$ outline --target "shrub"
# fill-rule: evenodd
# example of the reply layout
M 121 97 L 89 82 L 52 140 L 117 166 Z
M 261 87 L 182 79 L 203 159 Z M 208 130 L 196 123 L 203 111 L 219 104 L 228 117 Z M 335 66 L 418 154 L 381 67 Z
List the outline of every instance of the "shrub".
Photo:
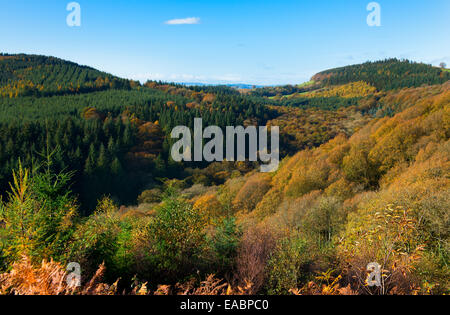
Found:
M 215 193 L 207 193 L 197 199 L 193 206 L 194 210 L 198 212 L 201 216 L 206 217 L 209 223 L 215 218 L 220 217 L 223 213 L 223 208 L 220 202 L 218 201 Z
M 192 205 L 177 195 L 173 190 L 169 190 L 166 195 L 153 220 L 148 226 L 148 234 L 152 239 L 154 246 L 154 257 L 157 268 L 161 273 L 166 273 L 170 279 L 178 275 L 180 277 L 194 271 L 196 265 L 200 264 L 199 258 L 205 244 L 205 238 L 204 229 L 206 225 L 206 218 L 196 211 Z
M 414 217 L 411 211 L 398 207 L 387 206 L 386 208 L 370 214 L 359 213 L 353 216 L 347 228 L 343 241 L 339 247 L 340 257 L 346 271 L 346 279 L 356 291 L 362 294 L 411 294 L 417 287 L 412 272 L 415 263 L 420 260 L 424 246 L 418 236 L 418 222 Z M 382 272 L 381 283 L 380 287 L 371 288 L 366 285 L 367 273 L 366 269 L 368 264 L 373 262 L 380 264 Z
M 212 236 L 208 238 L 209 245 L 212 249 L 213 257 L 213 266 L 216 268 L 217 272 L 224 273 L 230 273 L 235 266 L 236 258 L 241 236 L 241 230 L 236 223 L 236 219 L 233 217 L 229 217 L 222 220 L 215 230 Z
M 161 201 L 162 197 L 162 191 L 159 189 L 157 188 L 153 188 L 155 189 L 147 190 L 143 191 L 138 198 L 138 202 L 141 204 L 145 203 L 149 204 L 153 203 L 157 203 Z
M 112 279 L 118 275 L 112 273 L 115 268 L 114 259 L 119 247 L 118 240 L 121 229 L 120 218 L 117 211 L 117 206 L 108 198 L 103 198 L 99 203 L 95 212 L 90 217 L 85 219 L 79 224 L 71 246 L 71 260 L 80 263 L 85 271 L 84 274 L 90 276 L 94 274 L 98 266 L 104 262 L 109 269 L 108 279 Z
M 265 282 L 267 275 L 266 270 L 267 264 L 274 249 L 276 244 L 276 238 L 272 231 L 266 226 L 259 226 L 253 227 L 246 231 L 242 239 L 239 247 L 237 259 L 236 276 L 241 286 L 246 286 L 247 284 L 251 284 L 251 289 L 250 294 L 256 294 L 261 290 Z
M 267 290 L 270 295 L 288 294 L 290 289 L 299 287 L 302 280 L 305 280 L 305 274 L 302 274 L 302 268 L 309 260 L 307 250 L 307 242 L 298 235 L 289 235 L 291 236 L 281 239 L 278 243 L 275 252 L 272 254 L 267 266 L 268 272 Z
M 4 222 L 4 236 L 0 239 L 4 247 L 4 254 L 7 258 L 8 263 L 12 263 L 25 254 L 32 259 L 51 258 L 62 260 L 66 259 L 66 249 L 74 230 L 73 219 L 77 211 L 77 206 L 74 199 L 70 195 L 71 191 L 67 188 L 71 175 L 63 173 L 55 175 L 49 171 L 32 175 L 20 165 L 18 171 L 13 173 L 13 182 L 11 186 L 11 191 L 8 195 L 10 200 L 5 204 L 0 204 L 0 220 Z
M 301 231 L 307 235 L 312 240 L 322 247 L 332 244 L 333 237 L 337 235 L 345 222 L 345 214 L 342 209 L 342 203 L 335 197 L 322 197 L 317 200 L 314 206 L 309 209 L 301 223 Z

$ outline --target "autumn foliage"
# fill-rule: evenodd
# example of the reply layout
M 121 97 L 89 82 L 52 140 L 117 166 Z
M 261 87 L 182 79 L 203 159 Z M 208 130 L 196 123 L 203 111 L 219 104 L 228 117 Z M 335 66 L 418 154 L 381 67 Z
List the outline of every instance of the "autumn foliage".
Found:
M 10 186 L 0 205 L 0 294 L 63 295 L 67 294 L 204 295 L 246 294 L 349 295 L 450 294 L 450 83 L 440 69 L 404 61 L 388 60 L 321 72 L 305 85 L 269 88 L 242 92 L 224 87 L 193 87 L 153 82 L 131 87 L 138 103 L 140 97 L 151 95 L 144 105 L 110 108 L 112 112 L 86 104 L 77 112 L 77 125 L 69 121 L 53 129 L 61 137 L 46 141 L 41 135 L 37 142 L 48 145 L 41 165 L 25 164 L 5 164 L 8 169 L 13 169 Z M 250 125 L 260 123 L 280 126 L 282 159 L 276 172 L 268 174 L 258 173 L 259 165 L 247 161 L 188 164 L 174 162 L 168 155 L 170 144 L 167 135 L 173 125 L 180 122 L 188 124 L 195 115 L 202 115 L 209 123 Z M 83 212 L 77 194 L 72 193 L 70 184 L 79 175 L 64 168 L 54 168 L 55 159 L 62 165 L 69 158 L 83 171 L 82 193 L 89 194 L 91 186 L 114 192 L 95 199 L 97 206 Z M 128 89 L 112 77 L 88 76 L 83 88 Z M 67 284 L 66 264 L 76 261 L 84 267 L 80 287 L 72 287 Z M 0 155 L 6 158 L 18 149 L 7 139 L 20 134 L 18 130 L 5 128 Z M 133 192 L 138 202 L 123 202 L 120 192 L 106 189 L 109 185 Z M 68 150 L 72 137 L 80 144 L 66 156 L 59 150 L 50 150 L 52 140 Z M 27 74 L 33 82 L 33 70 L 20 66 L 10 75 Z M 374 266 L 379 266 L 380 283 L 374 286 L 370 281 Z M 30 134 L 41 134 L 41 127 L 28 127 Z M 50 93 L 54 87 L 48 83 L 40 93 Z M 5 83 L 4 87 L 15 94 L 15 89 Z M 34 83 L 31 92 L 42 89 Z M 22 87 L 23 81 L 10 79 Z M 69 78 L 65 89 L 71 89 Z M 21 98 L 19 94 L 4 97 Z M 23 142 L 23 151 L 29 142 Z

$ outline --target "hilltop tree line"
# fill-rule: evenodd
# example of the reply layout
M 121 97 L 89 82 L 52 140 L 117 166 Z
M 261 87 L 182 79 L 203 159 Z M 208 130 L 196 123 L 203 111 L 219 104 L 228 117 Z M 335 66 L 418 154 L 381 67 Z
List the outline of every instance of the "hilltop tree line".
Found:
M 56 95 L 61 95 L 83 93 L 112 89 L 129 89 L 140 84 L 139 83 L 119 78 L 86 66 L 82 66 L 56 58 L 30 55 L 12 55 L 2 54 L 0 57 L 0 96 L 12 98 L 22 96 L 32 96 L 36 97 Z
M 412 62 L 408 60 L 386 59 L 386 60 L 375 62 L 368 62 L 363 64 L 333 69 L 318 73 L 312 79 L 318 81 L 325 85 L 337 85 L 346 84 L 351 82 L 364 81 L 380 90 L 390 90 L 408 87 L 418 87 L 424 85 L 429 85 L 442 84 L 450 79 L 450 73 L 443 69 L 437 68 L 421 63 Z

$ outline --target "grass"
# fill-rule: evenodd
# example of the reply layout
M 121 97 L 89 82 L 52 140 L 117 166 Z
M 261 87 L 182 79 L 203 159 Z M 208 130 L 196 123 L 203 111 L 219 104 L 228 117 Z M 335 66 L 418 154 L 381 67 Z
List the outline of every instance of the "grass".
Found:
M 305 82 L 296 86 L 299 88 L 307 87 L 313 85 L 316 83 L 314 80 L 310 80 L 312 81 Z

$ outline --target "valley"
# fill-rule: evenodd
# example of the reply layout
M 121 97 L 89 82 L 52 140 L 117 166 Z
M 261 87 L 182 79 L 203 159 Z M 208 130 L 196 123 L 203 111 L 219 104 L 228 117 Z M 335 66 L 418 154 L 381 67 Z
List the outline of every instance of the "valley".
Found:
M 112 290 L 158 294 L 294 294 L 378 294 L 382 288 L 366 286 L 367 263 L 378 262 L 389 275 L 382 290 L 390 294 L 448 294 L 450 282 L 449 257 L 450 215 L 450 74 L 448 70 L 406 60 L 389 59 L 323 71 L 304 84 L 268 87 L 187 85 L 153 81 L 141 82 L 123 79 L 98 70 L 53 57 L 1 54 L 0 63 L 0 248 L 0 293 L 9 293 L 14 286 L 13 271 L 23 268 L 36 273 L 45 273 L 38 263 L 53 260 L 52 268 L 59 270 L 69 262 L 76 261 L 83 265 L 85 283 L 101 270 L 104 282 Z M 280 165 L 274 173 L 261 173 L 258 159 L 229 161 L 174 160 L 170 151 L 178 140 L 170 137 L 175 126 L 184 126 L 193 136 L 196 118 L 202 118 L 203 127 L 216 126 L 225 131 L 227 126 L 260 127 L 280 127 Z

